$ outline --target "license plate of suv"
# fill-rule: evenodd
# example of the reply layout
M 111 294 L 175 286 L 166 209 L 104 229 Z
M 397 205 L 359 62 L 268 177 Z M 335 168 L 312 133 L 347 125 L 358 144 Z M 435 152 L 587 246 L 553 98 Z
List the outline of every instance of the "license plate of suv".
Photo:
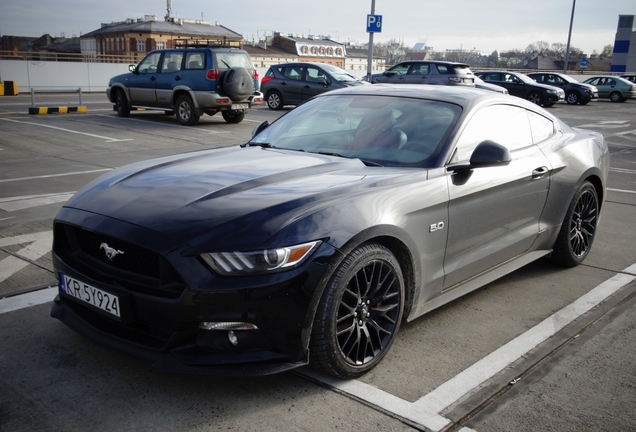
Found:
M 232 110 L 239 110 L 248 109 L 249 107 L 249 105 L 247 104 L 232 104 L 231 107 Z
M 60 291 L 81 301 L 89 304 L 116 317 L 121 318 L 119 298 L 112 294 L 70 277 L 59 272 L 60 284 Z

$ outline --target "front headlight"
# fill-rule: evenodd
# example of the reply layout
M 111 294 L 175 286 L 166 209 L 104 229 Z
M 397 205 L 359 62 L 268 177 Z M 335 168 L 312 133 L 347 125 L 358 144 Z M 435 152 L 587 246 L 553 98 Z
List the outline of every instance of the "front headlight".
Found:
M 556 90 L 553 90 L 549 89 L 545 91 L 548 93 L 553 94 L 557 94 L 560 93 Z
M 226 276 L 237 276 L 251 274 L 267 273 L 283 269 L 290 269 L 299 265 L 307 259 L 316 248 L 320 245 L 321 241 L 314 241 L 307 243 L 285 247 L 246 252 L 225 252 L 205 253 L 200 255 L 205 262 L 218 274 Z

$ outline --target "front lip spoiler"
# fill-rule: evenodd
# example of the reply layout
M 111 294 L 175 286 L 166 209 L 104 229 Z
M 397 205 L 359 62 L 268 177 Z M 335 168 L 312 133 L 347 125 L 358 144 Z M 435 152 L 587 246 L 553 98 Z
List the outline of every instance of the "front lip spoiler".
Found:
M 242 377 L 271 375 L 304 366 L 309 363 L 309 355 L 308 350 L 300 361 L 292 362 L 256 362 L 247 364 L 221 365 L 195 365 L 183 363 L 173 354 L 169 352 L 157 352 L 119 341 L 111 336 L 96 329 L 88 324 L 63 303 L 58 293 L 55 299 L 50 313 L 51 317 L 56 318 L 80 335 L 102 347 L 131 358 L 150 366 L 162 372 L 184 374 L 215 376 L 229 376 Z

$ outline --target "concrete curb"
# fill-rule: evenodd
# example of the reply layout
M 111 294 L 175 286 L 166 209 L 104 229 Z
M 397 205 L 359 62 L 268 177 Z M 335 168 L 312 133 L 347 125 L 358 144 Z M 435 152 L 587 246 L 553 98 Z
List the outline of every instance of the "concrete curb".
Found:
M 49 108 L 45 107 L 33 108 L 29 108 L 29 114 L 42 114 L 65 113 L 69 113 L 74 112 L 83 113 L 87 112 L 86 106 L 79 106 L 75 107 L 53 107 Z

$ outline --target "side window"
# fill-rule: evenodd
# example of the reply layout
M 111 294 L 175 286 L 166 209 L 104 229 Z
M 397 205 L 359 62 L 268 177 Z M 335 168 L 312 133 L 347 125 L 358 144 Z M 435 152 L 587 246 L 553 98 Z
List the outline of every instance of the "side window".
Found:
M 409 75 L 425 75 L 429 73 L 430 71 L 430 65 L 428 64 L 419 64 L 415 63 L 417 64 L 413 64 L 409 71 Z
M 204 57 L 203 53 L 199 52 L 188 52 L 186 55 L 185 68 L 186 70 L 195 69 L 193 70 L 200 69 L 204 69 L 205 67 Z
M 500 76 L 498 73 L 488 73 L 483 79 L 486 81 L 501 81 Z
M 161 58 L 161 52 L 155 52 L 157 53 L 152 53 L 145 57 L 140 63 L 137 68 L 138 73 L 156 73 L 159 62 Z
M 168 73 L 180 71 L 181 69 L 183 57 L 183 52 L 168 52 L 164 54 L 164 59 L 162 64 L 161 73 Z
M 438 64 L 436 65 L 439 73 L 442 74 L 446 74 L 450 73 L 449 69 L 446 65 L 442 65 Z
M 533 143 L 535 144 L 545 140 L 554 134 L 554 125 L 552 121 L 545 117 L 531 111 L 527 111 L 528 118 L 530 125 Z
M 467 163 L 478 144 L 485 140 L 490 140 L 502 145 L 512 151 L 525 147 L 532 144 L 532 138 L 529 121 L 525 109 L 508 105 L 493 105 L 483 108 L 470 118 L 457 143 L 455 152 L 451 163 Z
M 302 74 L 303 72 L 301 67 L 294 66 L 291 66 L 283 68 L 282 73 L 284 77 L 289 79 L 296 80 L 301 80 L 302 78 Z
M 313 82 L 317 82 L 324 83 L 327 79 L 325 73 L 321 70 L 317 68 L 311 67 L 307 67 L 306 70 L 306 81 Z
M 388 71 L 396 75 L 405 75 L 409 69 L 410 63 L 403 63 L 405 64 L 400 64 L 393 67 Z

